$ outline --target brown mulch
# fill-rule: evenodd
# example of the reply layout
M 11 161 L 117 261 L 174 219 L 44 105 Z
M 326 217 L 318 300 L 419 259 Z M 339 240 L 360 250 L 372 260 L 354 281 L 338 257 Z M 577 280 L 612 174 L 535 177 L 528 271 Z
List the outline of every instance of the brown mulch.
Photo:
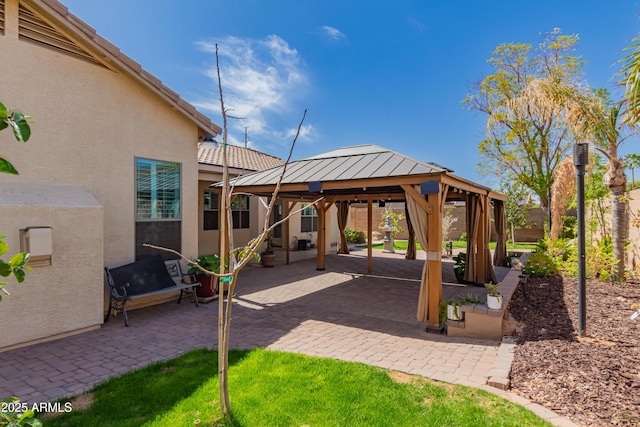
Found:
M 526 287 L 526 299 L 519 285 L 509 305 L 508 314 L 515 322 L 510 322 L 514 330 L 504 331 L 518 339 L 512 369 L 512 391 L 546 407 L 582 426 L 640 426 L 640 317 L 632 322 L 629 317 L 637 310 L 631 306 L 640 302 L 640 283 L 615 284 L 588 279 L 586 287 L 586 335 L 577 337 L 578 315 L 578 281 L 574 278 L 557 276 L 544 279 L 530 279 Z

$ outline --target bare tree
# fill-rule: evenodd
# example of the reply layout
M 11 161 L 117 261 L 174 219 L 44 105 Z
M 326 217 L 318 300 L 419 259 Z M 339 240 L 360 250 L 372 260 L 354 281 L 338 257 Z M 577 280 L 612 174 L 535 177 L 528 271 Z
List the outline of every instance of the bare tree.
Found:
M 307 113 L 306 108 L 299 123 L 286 160 L 269 203 L 265 204 L 266 208 L 265 222 L 260 234 L 245 245 L 237 248 L 233 246 L 233 238 L 231 200 L 235 195 L 229 176 L 227 157 L 227 123 L 228 111 L 225 107 L 220 70 L 218 51 L 218 47 L 216 43 L 216 62 L 220 104 L 223 121 L 222 148 L 223 157 L 223 175 L 221 185 L 220 210 L 224 216 L 219 228 L 219 246 L 224 253 L 220 253 L 221 263 L 219 273 L 207 270 L 192 260 L 175 250 L 147 244 L 145 246 L 174 253 L 187 263 L 196 267 L 204 273 L 217 277 L 219 281 L 228 283 L 228 292 L 225 305 L 223 293 L 219 299 L 218 322 L 218 367 L 220 402 L 220 409 L 223 416 L 227 416 L 231 413 L 231 409 L 228 385 L 228 360 L 233 300 L 239 272 L 253 259 L 259 256 L 258 251 L 267 239 L 268 235 L 276 226 L 285 222 L 293 215 L 303 210 L 304 207 L 290 212 L 288 216 L 272 224 L 268 224 L 285 174 Z M 315 205 L 323 199 L 321 196 L 310 204 Z

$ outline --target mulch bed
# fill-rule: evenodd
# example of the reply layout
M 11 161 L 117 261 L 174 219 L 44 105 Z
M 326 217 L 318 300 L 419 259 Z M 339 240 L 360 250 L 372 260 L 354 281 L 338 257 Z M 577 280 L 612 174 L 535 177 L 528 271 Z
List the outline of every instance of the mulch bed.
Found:
M 518 339 L 512 369 L 512 391 L 546 407 L 582 426 L 597 426 L 610 425 L 621 426 L 640 425 L 640 317 L 632 322 L 629 317 L 637 310 L 631 304 L 640 303 L 640 283 L 615 284 L 591 280 L 587 280 L 586 333 L 584 337 L 577 337 L 578 313 L 578 284 L 575 278 L 556 276 L 543 279 L 529 279 L 524 297 L 521 287 L 517 289 L 509 305 L 508 314 L 515 322 L 514 330 L 504 331 Z

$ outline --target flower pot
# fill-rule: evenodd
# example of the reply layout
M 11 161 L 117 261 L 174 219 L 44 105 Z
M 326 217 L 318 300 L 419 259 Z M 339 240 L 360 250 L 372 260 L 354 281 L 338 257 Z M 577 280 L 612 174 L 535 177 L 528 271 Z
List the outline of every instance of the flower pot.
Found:
M 215 295 L 217 291 L 217 279 L 215 276 L 211 276 L 200 274 L 196 274 L 196 279 L 201 283 L 201 287 L 196 287 L 196 295 L 200 298 L 207 298 L 211 297 Z
M 453 305 L 449 304 L 447 307 L 447 318 L 450 320 L 454 320 L 459 321 L 464 320 L 464 312 L 462 312 L 461 307 L 460 305 Z
M 458 283 L 464 283 L 464 270 L 462 270 L 454 269 L 455 276 Z
M 263 252 L 261 255 L 261 261 L 264 267 L 274 267 L 275 263 L 275 254 L 272 252 Z
M 502 307 L 502 296 L 503 295 L 499 294 L 494 296 L 490 295 L 487 295 L 487 306 L 489 309 L 496 310 L 500 310 Z

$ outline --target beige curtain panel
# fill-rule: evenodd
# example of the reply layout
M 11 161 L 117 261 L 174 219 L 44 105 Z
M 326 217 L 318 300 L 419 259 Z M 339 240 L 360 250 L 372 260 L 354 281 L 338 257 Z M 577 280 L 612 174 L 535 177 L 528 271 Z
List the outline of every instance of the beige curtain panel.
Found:
M 505 203 L 500 200 L 494 200 L 494 219 L 497 235 L 496 249 L 495 250 L 493 260 L 493 264 L 497 266 L 507 266 L 506 258 L 507 254 L 506 245 L 507 240 L 506 221 Z
M 349 209 L 349 201 L 336 201 L 337 213 L 337 219 L 339 231 L 337 253 L 340 254 L 349 254 L 348 242 L 345 231 L 348 219 Z
M 410 216 L 407 203 L 405 203 L 405 213 L 408 235 L 408 239 L 407 250 L 405 255 L 405 259 L 412 260 L 416 260 L 416 246 L 415 231 L 413 225 L 411 221 L 411 216 Z
M 410 218 L 416 234 L 424 250 L 427 251 L 428 245 L 428 217 L 426 212 L 421 209 L 417 202 L 415 202 L 409 194 L 406 194 L 406 202 Z M 428 262 L 426 257 L 422 273 L 417 311 L 417 321 L 426 322 L 428 318 Z M 419 185 L 414 188 L 420 193 Z

